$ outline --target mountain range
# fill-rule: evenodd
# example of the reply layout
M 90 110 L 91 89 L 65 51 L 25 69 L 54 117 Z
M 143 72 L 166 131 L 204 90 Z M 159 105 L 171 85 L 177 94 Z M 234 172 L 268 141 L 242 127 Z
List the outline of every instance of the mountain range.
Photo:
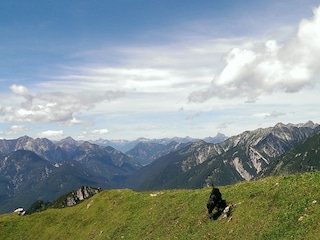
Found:
M 275 174 L 275 169 L 282 169 L 282 166 L 287 166 L 292 156 L 314 156 L 318 153 L 319 141 L 314 145 L 317 134 L 320 130 L 320 126 L 310 121 L 304 124 L 285 124 L 279 123 L 272 127 L 250 131 L 228 138 L 222 134 L 218 134 L 215 138 L 201 140 L 188 138 L 158 139 L 139 139 L 135 141 L 116 141 L 127 151 L 123 152 L 107 144 L 115 141 L 104 140 L 94 141 L 77 141 L 69 137 L 56 142 L 43 138 L 34 139 L 26 136 L 10 140 L 0 139 L 0 213 L 11 211 L 20 206 L 26 208 L 37 200 L 50 201 L 82 185 L 97 187 L 104 189 L 119 188 L 131 188 L 137 190 L 146 190 L 184 188 L 200 188 L 210 184 L 225 185 Z M 319 169 L 317 163 L 310 163 L 301 168 L 300 171 L 306 171 Z M 298 144 L 304 144 L 304 153 L 300 152 Z M 294 147 L 298 148 L 297 152 L 290 153 Z M 291 156 L 285 157 L 286 152 Z
M 320 126 L 310 121 L 304 124 L 286 124 L 279 123 L 272 127 L 251 131 L 247 131 L 235 136 L 229 138 L 222 143 L 212 144 L 201 141 L 193 143 L 178 151 L 169 154 L 158 159 L 135 173 L 129 177 L 125 185 L 136 190 L 170 189 L 175 188 L 200 188 L 204 186 L 213 184 L 218 185 L 226 185 L 235 183 L 240 181 L 253 179 L 259 176 L 263 169 L 273 163 L 276 159 L 296 145 L 319 131 L 320 131 Z
M 135 172 L 143 166 L 159 157 L 167 154 L 188 144 L 188 141 L 194 142 L 198 140 L 192 138 L 152 139 L 141 138 L 134 141 L 118 141 L 100 140 L 95 143 L 91 141 L 77 141 L 70 137 L 57 141 L 51 141 L 45 138 L 38 138 L 34 139 L 27 136 L 23 136 L 17 139 L 0 139 L 0 213 L 10 211 L 17 206 L 22 205 L 26 207 L 36 200 L 50 201 L 69 191 L 77 188 L 81 185 L 88 185 L 105 189 L 118 188 L 128 176 Z M 126 154 L 110 146 L 105 143 L 114 143 L 110 145 L 122 144 L 124 148 L 132 147 Z M 224 140 L 227 137 L 219 133 L 216 137 L 206 139 L 215 142 Z M 174 141 L 179 139 L 181 142 Z
M 212 137 L 207 137 L 203 139 L 187 137 L 182 138 L 182 137 L 165 138 L 157 139 L 139 138 L 135 140 L 129 141 L 131 140 L 125 140 L 121 139 L 119 140 L 115 140 L 101 139 L 88 141 L 92 143 L 103 146 L 110 146 L 124 153 L 129 151 L 136 147 L 139 143 L 153 144 L 157 144 L 164 147 L 172 142 L 185 143 L 197 142 L 198 141 L 203 140 L 209 143 L 218 143 L 222 142 L 228 138 L 228 137 L 221 133 L 218 133 L 216 136 Z

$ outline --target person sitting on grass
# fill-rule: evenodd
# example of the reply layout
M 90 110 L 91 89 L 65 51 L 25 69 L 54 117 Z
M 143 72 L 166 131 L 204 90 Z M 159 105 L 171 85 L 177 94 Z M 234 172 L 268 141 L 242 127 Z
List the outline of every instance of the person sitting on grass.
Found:
M 213 218 L 212 212 L 216 207 L 218 211 L 216 215 L 218 216 L 221 215 L 221 214 L 226 206 L 226 201 L 222 199 L 222 195 L 219 189 L 213 186 L 212 184 L 212 189 L 211 193 L 207 202 L 207 208 L 210 218 Z

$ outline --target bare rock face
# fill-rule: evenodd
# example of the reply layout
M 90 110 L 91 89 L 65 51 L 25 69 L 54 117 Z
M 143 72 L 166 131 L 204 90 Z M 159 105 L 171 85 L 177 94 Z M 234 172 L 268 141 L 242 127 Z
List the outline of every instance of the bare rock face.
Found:
M 70 196 L 68 196 L 66 200 L 66 204 L 67 206 L 71 206 L 75 205 L 79 202 L 91 197 L 101 191 L 101 188 L 95 188 L 87 186 L 81 186 L 78 190 L 71 192 Z
M 78 189 L 76 193 L 77 193 L 77 196 L 79 200 L 83 200 L 94 195 L 95 194 L 99 192 L 99 189 L 94 189 L 90 187 L 87 187 L 83 186 Z

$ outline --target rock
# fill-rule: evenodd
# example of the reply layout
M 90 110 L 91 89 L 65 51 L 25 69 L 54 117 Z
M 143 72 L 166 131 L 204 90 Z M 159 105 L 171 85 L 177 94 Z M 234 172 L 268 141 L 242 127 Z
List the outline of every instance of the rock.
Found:
M 13 211 L 18 214 L 20 216 L 21 216 L 25 215 L 26 211 L 25 212 L 23 208 L 18 208 Z
M 101 191 L 101 188 L 95 188 L 87 186 L 81 186 L 79 189 L 71 193 L 71 195 L 67 197 L 66 202 L 66 206 L 71 206 L 75 205 L 79 202 L 91 197 L 97 193 Z
M 227 206 L 223 211 L 224 213 L 224 217 L 229 217 L 231 213 L 231 206 Z

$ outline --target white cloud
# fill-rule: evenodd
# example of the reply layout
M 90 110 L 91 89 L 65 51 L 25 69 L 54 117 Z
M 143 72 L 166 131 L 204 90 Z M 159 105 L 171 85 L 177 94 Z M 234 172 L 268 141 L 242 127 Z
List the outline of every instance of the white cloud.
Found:
M 5 107 L 0 105 L 0 117 L 2 115 L 3 116 L 11 111 L 13 109 L 9 106 Z
M 29 92 L 27 88 L 21 85 L 18 85 L 14 84 L 10 86 L 11 91 L 15 94 L 18 95 L 24 96 L 28 96 L 29 94 Z
M 279 44 L 276 40 L 267 40 L 264 44 L 258 43 L 253 43 L 251 48 L 246 49 L 234 48 L 229 52 L 225 58 L 225 67 L 219 74 L 215 76 L 209 88 L 204 91 L 193 91 L 189 96 L 189 102 L 203 102 L 213 97 L 224 98 L 230 98 L 245 97 L 250 100 L 255 99 L 263 94 L 270 94 L 279 91 L 290 93 L 299 91 L 308 86 L 313 86 L 319 77 L 320 67 L 320 7 L 314 10 L 314 18 L 307 20 L 305 19 L 301 21 L 296 35 L 283 44 Z
M 128 112 L 150 113 L 159 112 L 175 112 L 182 107 L 187 104 L 187 97 L 190 92 L 196 89 L 201 89 L 207 85 L 212 75 L 212 66 L 219 68 L 220 57 L 222 53 L 239 44 L 241 39 L 197 39 L 201 42 L 195 42 L 189 43 L 181 42 L 174 45 L 158 46 L 132 47 L 123 46 L 116 49 L 123 55 L 123 62 L 117 66 L 111 66 L 105 65 L 94 66 L 62 67 L 66 71 L 58 76 L 51 77 L 55 80 L 42 83 L 38 85 L 42 89 L 56 89 L 58 88 L 80 92 L 84 90 L 95 92 L 103 89 L 107 89 L 104 97 L 108 100 L 118 99 L 109 104 L 107 101 L 96 103 L 94 111 L 110 116 L 111 115 L 106 113 Z M 193 106 L 189 106 L 185 109 L 189 109 Z M 86 101 L 83 106 L 87 105 Z M 81 98 L 85 99 L 85 95 Z
M 102 102 L 109 102 L 121 97 L 125 96 L 125 92 L 121 91 L 105 90 L 98 90 L 94 92 L 90 90 L 86 90 L 70 92 L 57 92 L 59 91 L 45 92 L 42 91 L 32 96 L 26 86 L 18 86 L 14 84 L 11 87 L 12 92 L 16 95 L 22 96 L 24 100 L 15 99 L 7 104 L 13 104 L 9 107 L 4 107 L 0 106 L 0 115 L 6 116 L 6 120 L 13 122 L 51 122 L 73 124 L 78 124 L 85 123 L 84 120 L 76 118 L 74 115 L 82 111 L 86 111 L 94 109 L 96 105 Z
M 21 103 L 21 107 L 24 108 L 28 108 L 32 105 L 33 97 L 29 92 L 29 91 L 25 86 L 13 84 L 13 85 L 10 86 L 11 91 L 16 95 L 19 96 L 23 97 L 25 100 L 25 101 Z
M 109 132 L 108 129 L 97 129 L 95 130 L 94 130 L 90 133 L 95 134 L 97 134 L 101 135 L 106 134 Z
M 72 125 L 80 124 L 84 124 L 87 123 L 83 120 L 79 119 L 75 117 L 74 117 L 70 120 L 69 124 Z
M 281 116 L 285 116 L 287 114 L 285 113 L 276 111 L 272 111 L 274 112 L 271 112 L 264 117 L 267 118 L 277 118 Z
M 8 135 L 22 134 L 21 133 L 28 130 L 28 128 L 23 125 L 14 125 L 10 127 L 9 128 L 7 132 Z
M 49 138 L 62 137 L 64 134 L 62 130 L 46 130 L 48 131 L 44 131 L 38 134 L 38 137 L 43 138 Z
M 105 128 L 101 128 L 103 129 L 98 129 L 90 130 L 88 129 L 82 132 L 82 134 L 78 136 L 78 138 L 83 139 L 97 139 L 109 133 L 109 130 Z
M 272 112 L 266 113 L 257 113 L 253 114 L 253 116 L 259 118 L 263 118 L 268 119 L 277 118 L 281 116 L 286 116 L 287 114 L 283 112 L 273 111 Z

